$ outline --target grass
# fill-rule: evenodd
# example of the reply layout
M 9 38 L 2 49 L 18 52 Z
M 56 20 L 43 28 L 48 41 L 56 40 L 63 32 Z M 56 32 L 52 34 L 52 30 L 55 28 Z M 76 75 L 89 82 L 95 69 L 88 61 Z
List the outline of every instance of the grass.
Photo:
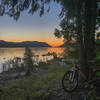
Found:
M 61 88 L 61 79 L 64 73 L 68 68 L 65 67 L 60 65 L 59 66 L 55 64 L 50 68 L 48 68 L 48 73 L 45 74 L 47 75 L 37 75 L 35 76 L 33 75 L 29 77 L 25 78 L 26 77 L 22 78 L 16 80 L 10 81 L 6 84 L 3 87 L 3 91 L 0 95 L 1 95 L 0 98 L 0 100 L 49 100 L 48 98 L 52 97 L 53 94 L 54 96 L 54 93 L 57 88 Z M 57 95 L 58 95 L 60 94 L 55 94 Z

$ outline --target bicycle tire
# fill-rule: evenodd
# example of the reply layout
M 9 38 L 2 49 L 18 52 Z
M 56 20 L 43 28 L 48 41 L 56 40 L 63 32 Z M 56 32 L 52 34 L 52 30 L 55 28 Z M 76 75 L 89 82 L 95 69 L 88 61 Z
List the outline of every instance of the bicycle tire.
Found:
M 72 92 L 77 88 L 78 84 L 78 74 L 79 73 L 75 72 L 74 80 L 76 80 L 76 84 L 73 85 L 75 86 L 71 89 L 69 89 L 64 85 L 66 84 L 65 79 L 66 81 L 67 74 L 72 73 L 74 72 L 72 71 L 68 71 L 63 75 L 62 80 L 62 87 L 64 90 L 64 91 L 68 92 Z M 68 78 L 67 81 L 69 81 Z M 71 84 L 71 83 L 70 82 L 70 84 Z

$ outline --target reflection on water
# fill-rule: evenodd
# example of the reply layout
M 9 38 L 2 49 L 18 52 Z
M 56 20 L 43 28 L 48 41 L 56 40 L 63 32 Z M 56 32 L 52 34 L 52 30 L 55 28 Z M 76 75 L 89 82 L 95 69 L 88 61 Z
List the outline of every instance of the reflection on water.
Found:
M 59 58 L 60 55 L 61 57 L 62 52 L 63 54 L 64 48 L 47 48 L 41 47 L 43 48 L 35 47 L 35 48 L 31 48 L 33 53 L 35 54 L 33 55 L 37 55 L 39 56 L 35 56 L 33 59 L 38 62 L 43 61 L 45 61 L 53 59 L 53 56 L 43 56 L 43 55 L 48 53 L 49 51 L 50 53 L 55 52 Z M 10 59 L 14 59 L 12 58 L 17 57 L 23 58 L 25 50 L 25 48 L 0 48 L 0 71 L 1 69 L 2 63 L 4 63 Z

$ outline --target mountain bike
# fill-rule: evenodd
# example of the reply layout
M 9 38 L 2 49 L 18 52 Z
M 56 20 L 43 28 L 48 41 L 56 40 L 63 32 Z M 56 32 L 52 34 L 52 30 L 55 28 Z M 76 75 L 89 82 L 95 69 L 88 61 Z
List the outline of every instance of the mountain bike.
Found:
M 87 69 L 88 74 L 88 78 L 86 75 L 81 69 L 79 65 L 77 64 L 75 64 L 73 68 L 72 66 L 72 69 L 66 72 L 65 73 L 62 78 L 62 85 L 63 89 L 67 92 L 72 92 L 78 87 L 79 81 L 79 76 L 83 77 L 81 78 L 85 80 L 84 81 L 88 83 L 89 84 L 90 84 L 94 83 L 97 79 L 100 80 L 100 70 L 97 70 L 94 72 L 93 73 L 91 69 Z

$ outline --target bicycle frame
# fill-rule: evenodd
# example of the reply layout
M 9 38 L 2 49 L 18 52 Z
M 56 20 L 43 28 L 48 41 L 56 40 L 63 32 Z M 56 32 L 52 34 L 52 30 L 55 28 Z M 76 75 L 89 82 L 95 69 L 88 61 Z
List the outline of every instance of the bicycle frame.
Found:
M 75 64 L 74 68 L 79 71 L 82 77 L 89 83 L 93 82 L 92 81 L 91 78 L 92 80 L 92 74 L 91 76 L 92 72 L 89 68 L 88 70 L 88 74 L 89 72 L 88 77 L 84 74 L 85 73 L 81 71 L 80 67 L 76 64 Z

